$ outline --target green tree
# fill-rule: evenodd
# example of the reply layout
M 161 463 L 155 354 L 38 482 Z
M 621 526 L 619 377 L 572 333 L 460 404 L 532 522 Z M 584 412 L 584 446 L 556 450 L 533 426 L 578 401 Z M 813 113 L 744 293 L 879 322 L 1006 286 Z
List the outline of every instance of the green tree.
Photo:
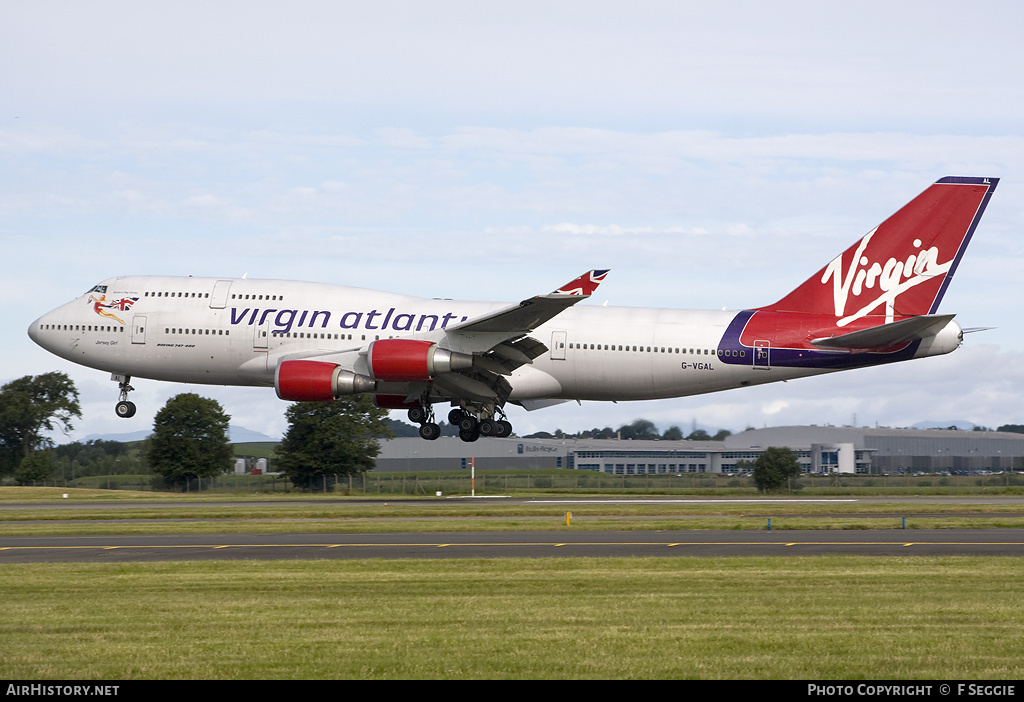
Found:
M 54 472 L 53 456 L 51 450 L 35 451 L 23 459 L 14 472 L 15 481 L 20 485 L 28 485 L 52 480 Z
M 70 378 L 62 372 L 51 372 L 36 376 L 26 376 L 12 381 L 0 387 L 0 473 L 11 473 L 34 451 L 40 448 L 52 446 L 53 442 L 44 432 L 60 431 L 66 434 L 72 430 L 72 418 L 81 417 L 78 392 Z
M 369 395 L 351 395 L 329 402 L 296 402 L 286 410 L 288 429 L 277 451 L 276 468 L 285 473 L 297 488 L 308 490 L 332 489 L 337 476 L 363 472 L 372 469 L 380 448 L 377 439 L 391 437 L 387 410 L 377 408 Z
M 192 393 L 184 393 L 171 398 L 157 414 L 154 423 L 154 431 L 148 440 L 144 450 L 146 458 L 154 472 L 162 477 L 167 484 L 187 489 L 189 481 L 198 478 L 211 478 L 219 475 L 230 468 L 233 451 L 228 439 L 229 416 L 225 413 L 218 402 Z
M 790 484 L 790 480 L 799 476 L 801 471 L 798 459 L 795 453 L 788 448 L 768 447 L 753 463 L 753 469 L 752 476 L 758 489 L 763 492 L 778 491 Z
M 618 430 L 622 439 L 645 440 L 656 440 L 662 438 L 657 429 L 656 425 L 648 420 L 640 418 L 635 420 L 630 424 L 621 426 Z
M 54 460 L 63 477 L 79 477 L 95 475 L 150 473 L 141 456 L 136 452 L 129 453 L 125 444 L 117 441 L 91 440 L 84 443 L 76 442 L 61 445 L 53 448 Z
M 662 437 L 665 440 L 675 441 L 679 441 L 683 439 L 682 431 L 679 426 L 673 425 L 667 430 L 665 432 Z

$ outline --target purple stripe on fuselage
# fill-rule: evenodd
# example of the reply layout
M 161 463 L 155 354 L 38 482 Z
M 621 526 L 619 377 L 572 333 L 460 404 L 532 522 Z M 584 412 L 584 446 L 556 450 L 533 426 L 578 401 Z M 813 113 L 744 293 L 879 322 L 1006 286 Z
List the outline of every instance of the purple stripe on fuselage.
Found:
M 902 349 L 892 352 L 855 352 L 770 347 L 770 360 L 771 367 L 803 368 L 829 370 L 850 369 L 885 364 L 913 358 L 920 344 L 918 339 Z M 732 365 L 754 365 L 755 356 L 753 347 L 742 344 L 740 338 L 747 323 L 756 312 L 751 310 L 745 310 L 738 313 L 729 325 L 718 346 L 723 351 L 742 351 L 743 355 L 728 353 L 719 356 L 718 361 Z

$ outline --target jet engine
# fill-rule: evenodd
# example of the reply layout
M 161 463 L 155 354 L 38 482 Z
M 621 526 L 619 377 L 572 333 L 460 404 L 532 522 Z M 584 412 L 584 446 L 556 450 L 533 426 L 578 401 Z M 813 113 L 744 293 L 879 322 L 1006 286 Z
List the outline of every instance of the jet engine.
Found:
M 342 395 L 370 392 L 376 390 L 377 384 L 372 378 L 347 371 L 337 364 L 307 360 L 287 360 L 279 364 L 275 373 L 275 389 L 279 399 L 293 401 L 331 401 Z
M 470 370 L 473 365 L 473 355 L 441 349 L 433 342 L 421 340 L 399 339 L 386 339 L 372 342 L 369 346 L 366 359 L 374 380 L 390 382 L 410 382 L 427 381 L 440 374 L 461 370 Z

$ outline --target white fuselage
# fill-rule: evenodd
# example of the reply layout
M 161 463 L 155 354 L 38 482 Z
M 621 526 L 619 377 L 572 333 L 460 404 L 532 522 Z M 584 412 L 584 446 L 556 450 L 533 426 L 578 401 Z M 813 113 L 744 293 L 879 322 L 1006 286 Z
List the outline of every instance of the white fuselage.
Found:
M 146 276 L 110 278 L 87 294 L 40 317 L 28 331 L 33 340 L 56 355 L 82 365 L 121 375 L 185 383 L 274 386 L 274 369 L 282 359 L 315 357 L 346 358 L 354 371 L 364 362 L 359 354 L 371 341 L 395 337 L 427 339 L 450 347 L 445 328 L 504 307 L 507 303 L 428 299 L 341 286 L 290 281 Z M 773 367 L 755 363 L 752 351 L 721 350 L 721 340 L 737 312 L 601 307 L 584 304 L 568 309 L 529 334 L 548 346 L 548 352 L 512 372 L 512 402 L 547 399 L 638 400 L 691 395 L 821 373 L 820 369 Z M 721 353 L 736 354 L 724 360 Z

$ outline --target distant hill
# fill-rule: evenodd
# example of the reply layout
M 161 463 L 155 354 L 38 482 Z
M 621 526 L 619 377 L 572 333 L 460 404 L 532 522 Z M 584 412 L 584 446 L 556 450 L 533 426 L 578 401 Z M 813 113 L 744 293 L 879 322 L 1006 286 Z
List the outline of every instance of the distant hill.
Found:
M 277 442 L 281 439 L 236 425 L 229 425 L 229 442 L 234 443 Z M 83 442 L 97 440 L 115 441 L 125 443 L 144 440 L 151 434 L 152 430 L 140 430 L 140 431 L 124 433 L 91 434 L 80 440 Z

